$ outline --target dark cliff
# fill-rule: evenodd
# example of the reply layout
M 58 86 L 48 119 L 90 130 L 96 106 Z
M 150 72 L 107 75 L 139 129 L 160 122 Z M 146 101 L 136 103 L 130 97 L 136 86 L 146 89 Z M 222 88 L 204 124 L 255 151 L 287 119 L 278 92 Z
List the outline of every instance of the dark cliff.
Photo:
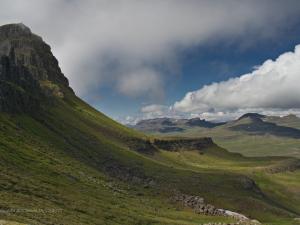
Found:
M 169 151 L 188 150 L 196 150 L 201 151 L 205 149 L 206 148 L 214 146 L 216 144 L 214 144 L 212 139 L 208 137 L 203 137 L 205 138 L 200 138 L 174 139 L 155 139 L 153 142 L 153 143 L 157 148 Z
M 9 24 L 0 27 L 0 111 L 17 113 L 15 112 L 33 112 L 39 109 L 42 103 L 46 103 L 47 99 L 63 98 L 66 91 L 67 92 L 72 92 L 67 79 L 62 73 L 59 67 L 58 62 L 51 52 L 50 46 L 45 43 L 40 37 L 32 33 L 29 28 L 22 24 Z

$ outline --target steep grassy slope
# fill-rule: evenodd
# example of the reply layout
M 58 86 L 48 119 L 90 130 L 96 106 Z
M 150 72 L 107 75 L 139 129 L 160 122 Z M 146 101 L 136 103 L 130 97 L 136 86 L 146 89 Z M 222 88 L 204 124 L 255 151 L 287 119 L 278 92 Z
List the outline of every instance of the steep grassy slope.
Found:
M 172 224 L 195 224 L 205 221 L 222 221 L 228 219 L 224 218 L 203 216 L 194 214 L 190 211 L 183 210 L 170 203 L 170 188 L 186 193 L 202 196 L 209 202 L 219 207 L 239 211 L 262 221 L 266 218 L 273 221 L 289 217 L 294 208 L 285 209 L 278 200 L 279 206 L 274 205 L 269 199 L 257 192 L 255 186 L 246 186 L 251 181 L 247 178 L 249 174 L 230 165 L 235 161 L 248 170 L 252 170 L 253 164 L 259 167 L 278 164 L 277 159 L 261 161 L 246 159 L 238 155 L 232 155 L 217 147 L 208 148 L 202 155 L 188 151 L 186 154 L 195 154 L 186 165 L 177 166 L 170 160 L 160 160 L 170 152 L 162 151 L 152 154 L 140 154 L 128 147 L 131 143 L 132 138 L 142 138 L 134 132 L 117 124 L 88 106 L 73 96 L 64 101 L 59 100 L 54 107 L 49 108 L 45 113 L 34 118 L 24 115 L 15 115 L 1 114 L 1 187 L 1 208 L 8 211 L 2 218 L 35 224 L 49 224 L 53 223 L 74 224 L 145 224 L 149 223 Z M 196 169 L 193 164 L 196 156 L 202 166 Z M 9 209 L 20 209 L 20 212 L 15 212 Z M 181 163 L 175 159 L 176 164 Z
M 166 189 L 172 182 L 176 184 L 178 178 L 191 179 L 182 177 L 189 172 L 171 169 L 128 149 L 126 140 L 136 136 L 124 127 L 117 129 L 119 125 L 90 108 L 79 100 L 75 98 L 70 108 L 65 102 L 60 102 L 43 116 L 43 121 L 24 115 L 13 115 L 1 114 L 1 137 L 0 141 L 1 151 L 1 171 L 0 192 L 1 200 L 0 207 L 5 213 L 1 214 L 2 218 L 33 224 L 144 224 L 152 223 L 163 224 L 195 224 L 206 221 L 226 221 L 228 218 L 214 218 L 194 214 L 189 211 L 177 211 L 175 205 L 170 204 Z M 111 139 L 107 137 L 110 131 Z M 169 181 L 164 180 L 167 176 Z

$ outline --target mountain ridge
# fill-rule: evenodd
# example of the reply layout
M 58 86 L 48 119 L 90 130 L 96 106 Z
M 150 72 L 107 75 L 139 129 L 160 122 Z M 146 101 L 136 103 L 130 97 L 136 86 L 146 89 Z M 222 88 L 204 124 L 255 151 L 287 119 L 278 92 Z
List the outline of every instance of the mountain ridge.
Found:
M 142 126 L 139 130 L 152 135 L 167 136 L 182 136 L 192 138 L 192 137 L 207 136 L 212 137 L 215 143 L 231 151 L 244 154 L 248 156 L 291 156 L 299 158 L 300 156 L 300 135 L 300 118 L 295 115 L 291 115 L 278 117 L 274 116 L 268 116 L 255 113 L 251 113 L 243 115 L 237 119 L 212 128 L 198 127 L 186 127 L 184 129 L 160 132 L 159 129 L 163 130 L 165 126 L 156 126 L 160 128 L 153 131 L 153 129 L 144 130 Z
M 132 125 L 128 126 L 131 127 L 140 131 L 155 132 L 167 133 L 172 132 L 180 132 L 185 130 L 189 128 L 196 127 L 212 128 L 215 127 L 225 124 L 225 123 L 216 122 L 212 122 L 201 119 L 197 117 L 190 119 L 180 119 L 170 118 L 164 117 L 166 118 L 158 118 L 143 120 L 139 121 L 136 125 Z
M 69 84 L 68 80 L 62 73 L 57 60 L 52 54 L 50 46 L 44 42 L 40 36 L 33 34 L 29 28 L 23 24 L 11 24 L 7 25 L 0 26 L 0 39 L 1 43 L 0 48 L 0 55 L 7 56 L 14 55 L 13 59 L 16 65 L 24 65 L 31 73 L 36 80 L 47 80 L 53 82 L 58 85 L 69 87 Z

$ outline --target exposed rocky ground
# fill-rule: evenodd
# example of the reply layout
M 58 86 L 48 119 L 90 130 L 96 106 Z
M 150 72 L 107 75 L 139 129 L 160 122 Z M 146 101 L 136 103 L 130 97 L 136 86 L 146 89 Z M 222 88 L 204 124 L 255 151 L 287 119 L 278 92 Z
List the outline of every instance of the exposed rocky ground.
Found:
M 104 170 L 109 176 L 120 179 L 120 180 L 138 185 L 142 185 L 144 187 L 153 187 L 157 185 L 156 181 L 151 177 L 146 176 L 143 172 L 143 171 L 137 168 L 130 168 L 119 164 L 113 160 L 107 160 L 103 165 Z
M 211 138 L 207 137 L 203 137 L 205 138 L 198 138 L 178 139 L 154 139 L 153 144 L 159 148 L 160 149 L 166 150 L 169 151 L 188 150 L 200 150 L 200 151 L 206 148 L 213 146 L 214 144 Z
M 223 209 L 216 208 L 216 207 L 210 204 L 207 204 L 202 197 L 184 194 L 179 193 L 175 191 L 173 197 L 172 196 L 172 201 L 179 203 L 181 203 L 184 207 L 188 207 L 194 210 L 195 213 L 200 214 L 204 214 L 212 216 L 226 216 L 234 218 L 238 222 L 234 223 L 207 223 L 203 225 L 255 225 L 260 224 L 258 221 L 249 219 L 249 218 L 241 214 L 227 210 Z
M 4 220 L 0 220 L 0 225 L 25 225 L 27 224 L 23 224 L 15 222 Z
M 206 223 L 202 225 L 256 225 L 261 224 L 257 221 L 239 221 L 235 223 L 212 223 L 214 222 L 210 223 Z

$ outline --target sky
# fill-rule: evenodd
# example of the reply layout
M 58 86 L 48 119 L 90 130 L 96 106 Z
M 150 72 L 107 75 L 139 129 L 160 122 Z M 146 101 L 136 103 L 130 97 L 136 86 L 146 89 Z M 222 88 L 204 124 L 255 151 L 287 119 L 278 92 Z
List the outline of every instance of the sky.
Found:
M 78 95 L 96 108 L 122 123 L 133 123 L 141 119 L 160 117 L 199 117 L 210 120 L 223 121 L 233 119 L 247 112 L 255 112 L 271 115 L 300 114 L 300 45 L 300 1 L 294 0 L 131 0 L 0 0 L 0 24 L 15 23 L 22 22 L 49 44 L 71 86 Z

